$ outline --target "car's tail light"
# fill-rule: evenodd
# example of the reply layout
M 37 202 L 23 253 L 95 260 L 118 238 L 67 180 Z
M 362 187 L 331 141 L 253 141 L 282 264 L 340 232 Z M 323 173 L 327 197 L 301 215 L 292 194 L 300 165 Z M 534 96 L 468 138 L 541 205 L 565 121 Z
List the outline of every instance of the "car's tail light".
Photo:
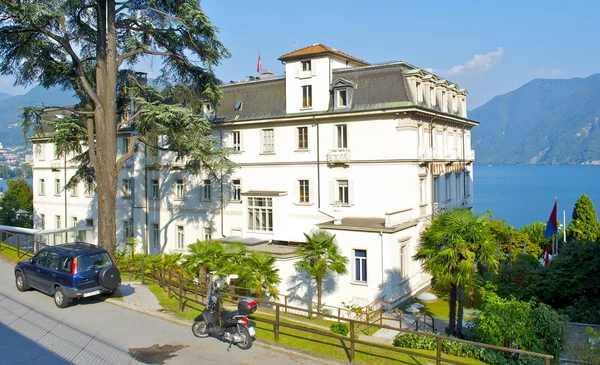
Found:
M 77 272 L 78 259 L 76 258 L 74 258 L 72 262 L 71 270 L 71 274 L 77 274 L 78 270 Z
M 243 317 L 239 319 L 238 322 L 239 323 L 244 324 L 248 324 L 249 322 L 248 318 L 244 317 Z

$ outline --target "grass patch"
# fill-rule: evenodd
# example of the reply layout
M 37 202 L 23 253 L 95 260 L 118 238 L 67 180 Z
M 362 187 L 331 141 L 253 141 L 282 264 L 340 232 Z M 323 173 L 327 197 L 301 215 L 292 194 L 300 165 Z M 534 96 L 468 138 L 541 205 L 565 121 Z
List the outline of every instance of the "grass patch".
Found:
M 438 289 L 430 289 L 426 291 L 435 294 L 438 298 L 438 300 L 431 302 L 426 302 L 424 301 L 420 302 L 413 298 L 405 303 L 400 309 L 404 309 L 414 303 L 423 303 L 425 312 L 435 318 L 445 319 L 449 319 L 449 306 L 448 291 L 442 291 Z M 472 314 L 477 313 L 482 303 L 481 295 L 475 291 L 472 304 L 470 299 L 467 295 L 464 303 L 464 320 L 470 320 L 474 318 Z
M 279 345 L 274 342 L 274 330 L 272 325 L 262 322 L 261 319 L 275 320 L 275 310 L 262 307 L 251 317 L 256 327 L 257 338 L 261 341 L 322 357 L 331 358 L 343 361 L 348 361 L 350 350 L 350 341 L 342 341 L 321 335 L 280 327 Z M 431 364 L 436 361 L 411 355 L 398 353 L 392 351 L 361 345 L 355 345 L 355 362 L 359 364 L 375 364 L 379 365 L 396 364 L 408 364 L 412 365 Z M 175 290 L 172 297 L 168 299 L 168 294 L 159 286 L 154 284 L 148 286 L 163 308 L 163 312 L 172 314 L 176 317 L 191 321 L 204 310 L 203 306 L 188 302 L 183 313 L 179 312 L 179 299 Z M 329 327 L 333 322 L 320 319 L 311 319 L 309 325 L 306 317 L 289 315 L 285 316 L 280 312 L 280 322 L 295 325 L 301 325 L 322 331 L 329 332 Z M 484 364 L 477 360 L 444 355 L 445 358 L 457 360 L 469 364 Z M 435 351 L 425 350 L 409 349 L 413 352 L 435 356 Z M 226 303 L 226 307 L 232 307 L 230 303 Z M 378 329 L 371 327 L 373 333 Z
M 9 261 L 15 263 L 31 258 L 34 255 L 24 250 L 20 250 L 20 257 L 17 248 L 11 245 L 1 242 L 0 243 L 0 256 Z

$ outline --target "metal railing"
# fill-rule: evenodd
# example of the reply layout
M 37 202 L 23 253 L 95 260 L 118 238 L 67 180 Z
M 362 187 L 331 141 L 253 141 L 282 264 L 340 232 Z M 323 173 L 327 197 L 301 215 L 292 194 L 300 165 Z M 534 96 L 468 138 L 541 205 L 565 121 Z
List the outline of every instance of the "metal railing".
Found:
M 339 149 L 333 149 L 328 152 L 327 157 L 327 162 L 330 164 L 341 164 L 348 163 L 350 160 L 350 150 L 345 148 L 341 148 Z

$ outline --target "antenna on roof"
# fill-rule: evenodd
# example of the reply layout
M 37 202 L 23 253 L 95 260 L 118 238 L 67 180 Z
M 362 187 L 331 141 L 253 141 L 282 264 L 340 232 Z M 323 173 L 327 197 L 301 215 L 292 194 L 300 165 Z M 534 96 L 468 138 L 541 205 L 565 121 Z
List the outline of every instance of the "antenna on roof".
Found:
M 294 43 L 294 52 L 296 49 L 296 45 L 297 41 L 292 42 Z

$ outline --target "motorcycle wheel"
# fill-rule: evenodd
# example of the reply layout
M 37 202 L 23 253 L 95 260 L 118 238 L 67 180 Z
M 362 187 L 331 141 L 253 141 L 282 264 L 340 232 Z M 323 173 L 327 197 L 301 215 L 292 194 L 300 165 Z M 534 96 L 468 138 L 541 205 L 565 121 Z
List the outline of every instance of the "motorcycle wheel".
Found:
M 207 331 L 207 325 L 205 321 L 201 320 L 202 321 L 195 321 L 192 326 L 192 331 L 194 335 L 195 336 L 201 338 L 205 338 L 209 336 L 209 334 Z
M 240 348 L 241 349 L 246 350 L 251 348 L 254 340 L 245 326 L 239 326 L 239 334 L 242 338 L 241 342 L 236 343 L 236 346 Z

